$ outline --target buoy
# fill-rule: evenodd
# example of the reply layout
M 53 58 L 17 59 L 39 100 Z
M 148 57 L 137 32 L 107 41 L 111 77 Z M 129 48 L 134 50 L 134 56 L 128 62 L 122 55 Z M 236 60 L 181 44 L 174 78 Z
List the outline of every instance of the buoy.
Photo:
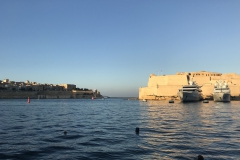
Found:
M 30 98 L 28 97 L 27 103 L 30 103 Z
M 68 134 L 67 133 L 67 131 L 64 131 L 64 135 Z
M 135 130 L 136 134 L 139 134 L 139 128 L 137 126 Z
M 204 157 L 202 155 L 198 155 L 197 158 L 197 160 L 204 160 Z
M 209 101 L 207 100 L 203 100 L 203 103 L 209 103 Z
M 174 103 L 174 100 L 169 100 L 169 103 Z

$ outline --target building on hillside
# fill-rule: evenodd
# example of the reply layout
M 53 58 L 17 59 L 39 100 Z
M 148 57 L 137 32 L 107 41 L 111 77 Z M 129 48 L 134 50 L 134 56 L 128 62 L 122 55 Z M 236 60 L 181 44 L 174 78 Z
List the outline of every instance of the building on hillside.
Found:
M 215 82 L 218 80 L 223 80 L 227 82 L 230 89 L 232 98 L 239 98 L 240 100 L 240 75 L 233 73 L 221 74 L 223 73 L 215 72 L 200 71 L 198 72 L 178 72 L 174 75 L 164 75 L 158 76 L 154 74 L 149 75 L 148 85 L 147 87 L 143 87 L 139 88 L 139 99 L 157 99 L 173 98 L 177 98 L 177 93 L 180 88 L 184 85 L 188 84 L 189 80 L 193 80 L 194 81 L 199 85 L 201 86 L 202 93 L 205 99 L 206 98 L 211 99 Z
M 25 81 L 27 82 L 21 82 L 9 81 L 9 79 L 5 79 L 2 81 L 0 81 L 0 91 L 71 91 L 75 89 L 76 89 L 76 85 L 72 84 L 63 84 L 59 85 L 49 84 L 42 84 L 35 82 L 31 82 L 28 80 Z
M 61 84 L 59 85 L 64 87 L 64 90 L 69 91 L 75 90 L 76 89 L 76 85 L 72 84 Z
M 9 79 L 4 79 L 3 82 L 5 83 L 9 83 Z

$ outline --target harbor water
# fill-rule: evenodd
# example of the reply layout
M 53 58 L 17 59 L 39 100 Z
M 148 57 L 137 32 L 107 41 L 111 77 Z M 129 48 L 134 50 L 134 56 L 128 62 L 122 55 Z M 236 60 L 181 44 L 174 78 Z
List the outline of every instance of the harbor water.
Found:
M 178 160 L 193 160 L 199 155 L 203 156 L 205 160 L 233 160 L 240 159 L 240 101 L 235 101 L 225 103 L 209 101 L 209 103 L 196 102 L 194 103 L 182 103 L 178 101 L 174 103 L 168 103 L 168 101 L 150 101 L 144 102 L 136 100 L 129 100 L 121 98 L 109 98 L 105 99 L 97 99 L 93 100 L 87 99 L 31 99 L 30 103 L 23 99 L 0 100 L 0 159 L 6 159 L 10 160 L 21 159 L 66 159 L 70 160 L 81 159 L 100 159 L 133 160 L 140 159 L 144 160 L 149 159 Z M 135 133 L 136 127 L 139 127 L 139 134 Z

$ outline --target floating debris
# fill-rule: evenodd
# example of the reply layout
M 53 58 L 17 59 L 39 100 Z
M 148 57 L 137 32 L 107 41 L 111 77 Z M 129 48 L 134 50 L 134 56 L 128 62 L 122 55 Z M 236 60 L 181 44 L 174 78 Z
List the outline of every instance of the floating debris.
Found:
M 135 130 L 136 134 L 139 134 L 139 128 L 137 126 Z
M 198 155 L 197 158 L 197 160 L 204 160 L 204 157 L 202 155 Z

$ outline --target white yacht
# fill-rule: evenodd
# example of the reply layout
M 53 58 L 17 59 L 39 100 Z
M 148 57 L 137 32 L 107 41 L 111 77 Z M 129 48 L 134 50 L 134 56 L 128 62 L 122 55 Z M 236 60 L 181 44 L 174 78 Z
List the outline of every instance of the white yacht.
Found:
M 225 81 L 219 80 L 218 82 L 217 80 L 214 86 L 213 96 L 213 100 L 217 102 L 230 102 L 230 90 L 227 83 Z
M 178 95 L 180 98 L 182 102 L 198 101 L 199 101 L 203 98 L 202 97 L 200 86 L 198 86 L 195 82 L 191 81 L 189 81 L 189 85 L 186 85 L 184 86 L 180 89 L 179 90 Z

